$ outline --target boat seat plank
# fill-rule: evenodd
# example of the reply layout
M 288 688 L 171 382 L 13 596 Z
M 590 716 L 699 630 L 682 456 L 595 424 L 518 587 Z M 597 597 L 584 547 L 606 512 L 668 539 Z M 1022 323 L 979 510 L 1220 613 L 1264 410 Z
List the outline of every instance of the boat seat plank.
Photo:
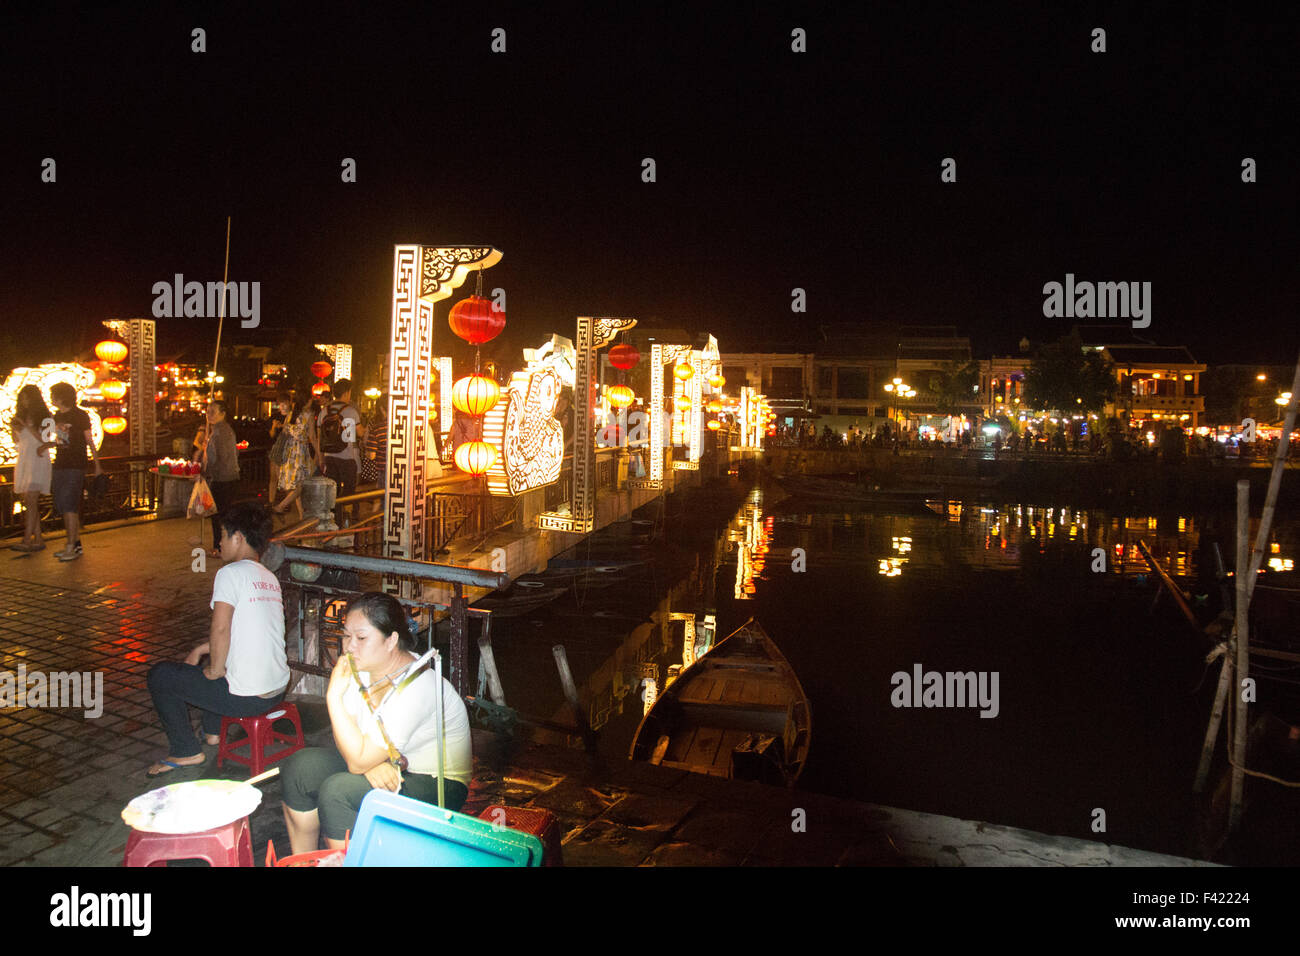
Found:
M 689 752 L 694 744 L 695 739 L 699 726 L 691 726 L 682 729 L 672 735 L 672 739 L 666 753 L 664 763 L 667 764 L 670 760 L 674 762 L 685 761 Z
M 710 767 L 714 765 L 716 755 L 720 747 L 724 734 L 722 729 L 714 727 L 698 727 L 691 748 L 684 757 L 684 762 L 697 767 Z

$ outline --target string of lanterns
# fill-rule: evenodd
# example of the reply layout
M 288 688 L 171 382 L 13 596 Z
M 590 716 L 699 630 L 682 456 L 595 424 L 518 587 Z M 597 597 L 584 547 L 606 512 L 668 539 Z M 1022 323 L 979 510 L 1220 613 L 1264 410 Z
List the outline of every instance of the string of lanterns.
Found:
M 499 335 L 506 327 L 507 317 L 505 311 L 496 307 L 495 303 L 482 295 L 482 268 L 479 268 L 476 293 L 454 304 L 449 314 L 448 323 L 452 332 L 467 343 L 475 346 L 475 372 L 456 381 L 452 388 L 452 404 L 459 412 L 480 419 L 500 401 L 500 387 L 494 378 L 481 374 L 479 347 Z M 479 439 L 457 445 L 453 458 L 457 468 L 476 477 L 483 477 L 494 464 L 498 456 L 497 448 Z
M 106 339 L 96 344 L 94 351 L 97 358 L 103 363 L 110 366 L 120 365 L 126 358 L 129 351 L 126 344 L 118 340 Z M 112 376 L 100 384 L 99 389 L 102 397 L 111 403 L 119 403 L 126 396 L 127 384 Z M 101 425 L 105 433 L 115 435 L 123 433 L 128 425 L 128 421 L 121 413 L 120 405 L 116 414 L 102 418 Z

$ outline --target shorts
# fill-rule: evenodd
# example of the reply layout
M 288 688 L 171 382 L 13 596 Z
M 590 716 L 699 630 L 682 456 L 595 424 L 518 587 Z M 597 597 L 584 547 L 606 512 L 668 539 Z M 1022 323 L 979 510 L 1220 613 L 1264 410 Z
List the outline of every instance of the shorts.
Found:
M 85 471 L 78 469 L 54 468 L 51 474 L 51 492 L 55 514 L 79 513 L 84 485 Z

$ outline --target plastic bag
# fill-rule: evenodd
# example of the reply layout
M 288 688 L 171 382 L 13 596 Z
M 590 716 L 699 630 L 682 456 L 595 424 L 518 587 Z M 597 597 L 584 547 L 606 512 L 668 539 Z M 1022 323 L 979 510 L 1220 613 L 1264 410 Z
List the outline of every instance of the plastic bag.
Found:
M 187 518 L 201 518 L 210 516 L 217 511 L 216 505 L 209 486 L 204 477 L 199 477 L 196 481 L 190 497 L 187 509 Z

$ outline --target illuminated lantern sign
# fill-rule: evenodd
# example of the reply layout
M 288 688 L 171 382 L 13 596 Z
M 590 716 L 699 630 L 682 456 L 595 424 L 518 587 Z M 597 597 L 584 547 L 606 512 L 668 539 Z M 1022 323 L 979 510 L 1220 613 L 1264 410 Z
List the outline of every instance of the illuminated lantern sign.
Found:
M 113 364 L 118 364 L 126 359 L 128 352 L 128 347 L 124 343 L 114 340 L 105 340 L 98 343 L 95 347 L 95 354 L 99 360 Z
M 524 349 L 527 369 L 513 373 L 504 398 L 484 419 L 484 440 L 502 452 L 487 473 L 489 493 L 499 496 L 512 496 L 556 482 L 561 474 L 565 447 L 563 426 L 554 416 L 562 388 L 575 383 L 575 353 L 571 340 L 554 335 L 541 349 Z
M 55 363 L 32 368 L 23 367 L 14 369 L 0 387 L 0 465 L 16 464 L 17 458 L 17 448 L 8 425 L 16 411 L 17 397 L 22 387 L 29 384 L 36 385 L 49 405 L 49 387 L 60 381 L 70 383 L 80 394 L 93 387 L 97 374 L 90 368 L 74 363 Z M 99 415 L 94 408 L 83 408 L 91 420 L 92 436 L 97 448 L 102 444 L 104 431 Z
M 615 408 L 627 408 L 632 404 L 635 398 L 634 394 L 631 388 L 625 385 L 617 385 L 607 388 L 607 397 L 610 405 Z
M 469 344 L 478 345 L 485 343 L 496 337 L 505 327 L 507 319 L 506 312 L 494 309 L 491 299 L 478 295 L 472 295 L 456 303 L 451 309 L 448 321 L 452 332 Z
M 115 435 L 124 432 L 127 426 L 127 422 L 125 418 L 115 416 L 103 419 L 102 425 L 105 432 Z
M 107 380 L 100 384 L 100 393 L 106 399 L 114 402 L 119 401 L 125 396 L 127 389 L 126 384 L 118 380 Z
M 494 380 L 482 375 L 470 375 L 462 378 L 455 382 L 452 392 L 452 403 L 457 410 L 475 417 L 483 415 L 497 404 L 500 397 L 500 387 Z
M 498 456 L 495 448 L 485 442 L 477 441 L 463 443 L 456 448 L 454 459 L 457 468 L 462 471 L 478 477 L 487 473 Z

